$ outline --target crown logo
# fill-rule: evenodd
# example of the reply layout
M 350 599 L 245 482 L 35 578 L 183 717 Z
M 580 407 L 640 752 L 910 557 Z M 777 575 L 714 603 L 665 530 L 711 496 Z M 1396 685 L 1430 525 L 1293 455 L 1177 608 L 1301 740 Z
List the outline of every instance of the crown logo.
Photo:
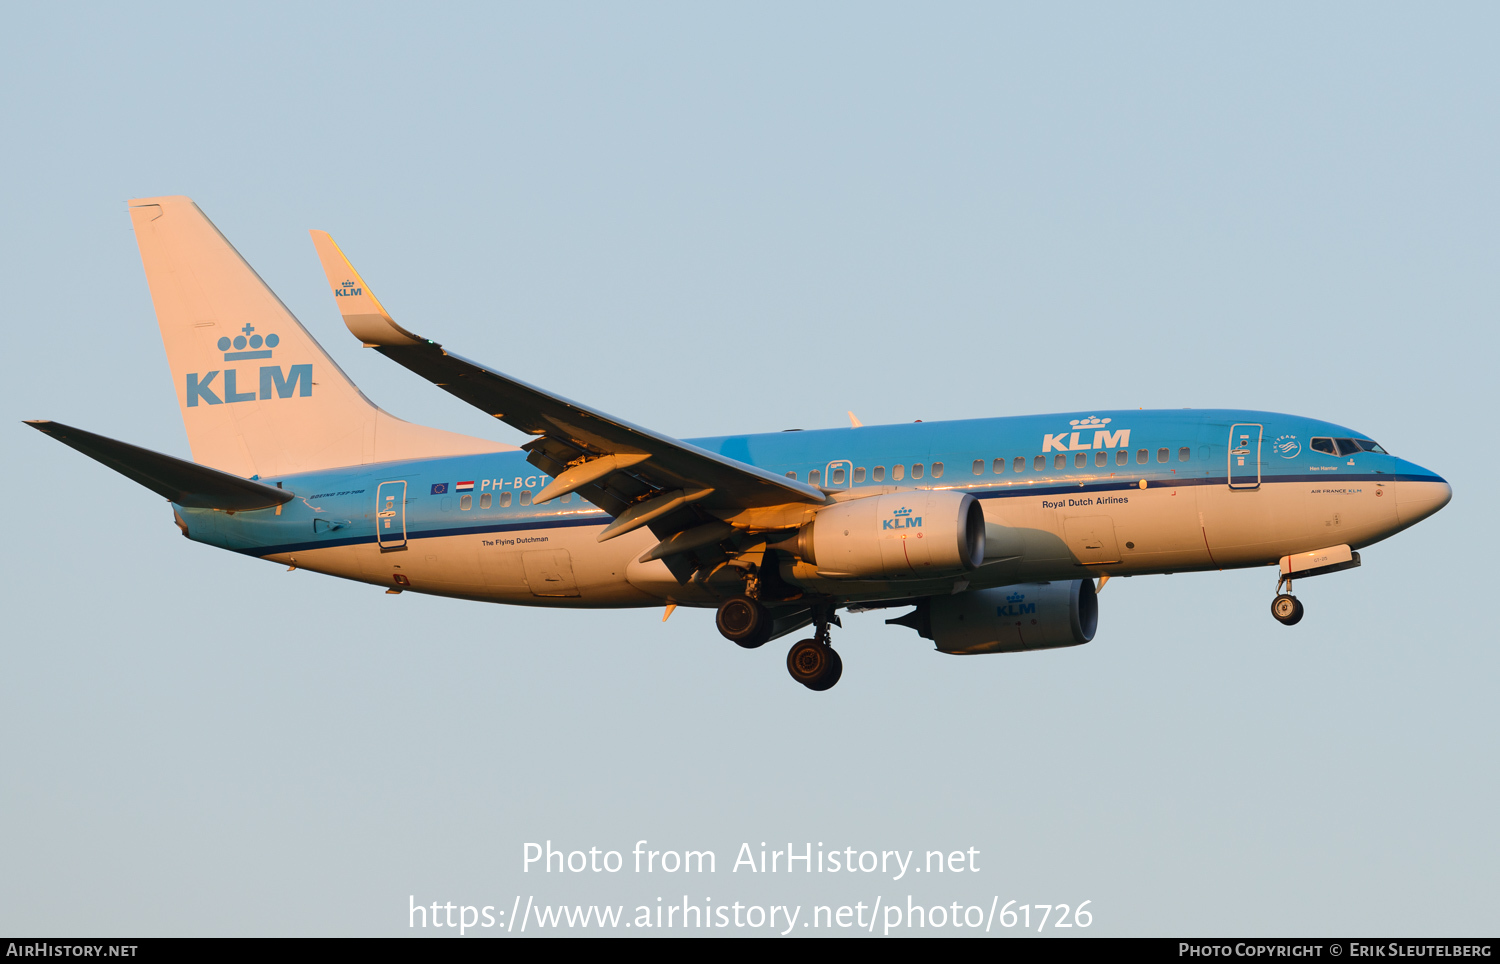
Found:
M 904 507 L 895 511 L 894 514 L 897 517 L 906 517 L 912 515 L 913 510 Z
M 274 349 L 279 343 L 279 336 L 273 333 L 263 336 L 256 333 L 253 325 L 247 323 L 242 329 L 243 334 L 236 336 L 232 339 L 226 336 L 218 339 L 217 348 L 224 353 L 224 360 L 229 361 L 256 358 L 270 358 L 272 353 L 269 349 Z M 261 350 L 263 345 L 266 350 Z
M 1024 600 L 1024 594 L 1018 592 L 1008 595 L 1006 598 L 1008 603 L 1018 603 Z
M 355 282 L 352 280 L 347 280 L 342 283 L 342 287 L 350 288 L 355 286 Z
M 1092 429 L 1101 428 L 1111 422 L 1113 418 L 1106 418 L 1100 419 L 1094 416 L 1091 416 L 1086 419 L 1078 419 L 1070 420 L 1069 424 L 1076 430 L 1081 431 Z

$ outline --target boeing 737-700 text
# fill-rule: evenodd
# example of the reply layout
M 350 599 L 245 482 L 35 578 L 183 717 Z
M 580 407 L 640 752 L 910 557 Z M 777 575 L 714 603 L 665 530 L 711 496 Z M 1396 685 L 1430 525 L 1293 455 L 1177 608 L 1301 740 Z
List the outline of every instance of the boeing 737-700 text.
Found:
M 1097 626 L 1096 585 L 1113 576 L 1280 565 L 1272 615 L 1289 626 L 1303 616 L 1291 580 L 1357 567 L 1361 550 L 1432 514 L 1451 498 L 1450 486 L 1433 472 L 1390 454 L 1361 432 L 1309 418 L 1255 411 L 1103 411 L 678 440 L 621 420 L 456 355 L 396 323 L 325 232 L 311 235 L 344 321 L 358 341 L 532 438 L 519 448 L 404 422 L 373 406 L 189 198 L 133 200 L 130 212 L 192 451 L 191 463 L 47 420 L 28 423 L 166 497 L 186 538 L 279 563 L 370 583 L 390 593 L 418 592 L 493 602 L 562 607 L 715 607 L 719 632 L 748 649 L 811 625 L 814 636 L 792 645 L 786 662 L 793 679 L 816 691 L 835 685 L 843 667 L 829 640 L 839 611 L 914 606 L 896 620 L 952 655 L 1014 652 L 1086 644 Z

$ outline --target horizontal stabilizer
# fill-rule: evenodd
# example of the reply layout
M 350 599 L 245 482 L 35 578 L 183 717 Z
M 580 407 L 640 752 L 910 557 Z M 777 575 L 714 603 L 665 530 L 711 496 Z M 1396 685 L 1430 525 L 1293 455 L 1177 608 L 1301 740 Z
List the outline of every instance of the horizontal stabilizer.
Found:
M 177 504 L 185 507 L 242 510 L 271 507 L 291 501 L 293 493 L 217 470 L 48 420 L 31 420 L 27 424 L 109 467 Z

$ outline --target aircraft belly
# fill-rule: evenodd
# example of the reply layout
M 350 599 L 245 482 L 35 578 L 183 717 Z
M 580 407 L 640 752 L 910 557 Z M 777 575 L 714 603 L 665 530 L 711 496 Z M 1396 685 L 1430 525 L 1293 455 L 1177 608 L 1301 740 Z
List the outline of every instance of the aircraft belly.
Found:
M 1285 555 L 1335 544 L 1366 545 L 1385 537 L 1397 528 L 1395 499 L 1388 487 L 1372 482 L 1343 482 L 1331 478 L 1327 481 L 1266 483 L 1253 490 L 1231 490 L 1227 487 L 1208 487 L 1200 494 L 1205 530 L 1216 563 L 1220 566 L 1268 565 Z

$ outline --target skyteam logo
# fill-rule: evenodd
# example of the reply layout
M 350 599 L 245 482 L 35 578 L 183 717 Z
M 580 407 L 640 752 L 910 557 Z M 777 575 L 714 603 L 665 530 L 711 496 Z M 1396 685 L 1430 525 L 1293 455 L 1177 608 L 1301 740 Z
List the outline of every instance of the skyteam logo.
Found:
M 1294 458 L 1300 453 L 1300 445 L 1295 435 L 1284 435 L 1277 438 L 1271 446 L 1273 451 L 1282 457 L 1288 459 Z
M 306 397 L 312 395 L 312 364 L 291 365 L 285 373 L 279 365 L 260 366 L 258 390 L 239 391 L 238 370 L 230 367 L 222 371 L 223 380 L 214 384 L 222 372 L 216 370 L 206 374 L 190 373 L 186 375 L 186 407 L 197 407 L 202 403 L 213 405 L 279 398 Z M 234 338 L 220 337 L 216 344 L 225 361 L 241 361 L 271 358 L 281 339 L 274 332 L 263 336 L 248 322 Z
M 336 297 L 349 297 L 362 295 L 362 288 L 356 286 L 356 283 L 351 279 L 343 282 L 341 287 L 335 289 L 334 293 Z
M 997 616 L 1016 616 L 1036 613 L 1036 603 L 1024 603 L 1025 594 L 1016 592 L 1006 596 L 1006 604 L 997 607 Z
M 1055 434 L 1043 434 L 1043 452 L 1059 451 L 1060 452 L 1129 447 L 1131 429 L 1110 429 L 1111 418 L 1090 417 L 1070 420 L 1071 430 Z M 1092 432 L 1092 440 L 1087 438 Z
M 910 508 L 903 507 L 893 512 L 893 518 L 882 520 L 882 530 L 892 530 L 922 527 L 922 518 L 914 515 Z

